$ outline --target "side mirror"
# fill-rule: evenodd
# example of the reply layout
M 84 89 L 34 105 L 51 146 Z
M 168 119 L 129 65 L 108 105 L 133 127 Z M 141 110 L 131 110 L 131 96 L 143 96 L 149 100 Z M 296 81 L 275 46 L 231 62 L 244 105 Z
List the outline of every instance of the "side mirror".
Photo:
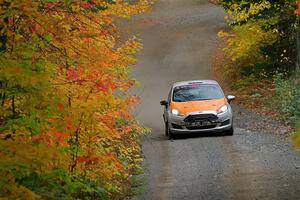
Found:
M 230 103 L 234 100 L 235 100 L 236 97 L 232 95 L 228 95 L 227 98 L 228 102 Z
M 164 100 L 162 100 L 161 102 L 160 100 L 160 105 L 168 107 L 166 106 L 168 106 L 168 102 Z

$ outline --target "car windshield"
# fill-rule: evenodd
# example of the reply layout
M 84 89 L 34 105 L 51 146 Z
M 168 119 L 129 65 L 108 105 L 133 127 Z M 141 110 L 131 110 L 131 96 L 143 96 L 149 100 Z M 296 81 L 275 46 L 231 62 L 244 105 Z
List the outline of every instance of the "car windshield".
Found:
M 192 85 L 187 85 L 175 87 L 173 91 L 173 101 L 176 102 L 196 101 L 203 100 L 219 99 L 224 97 L 224 95 L 222 91 L 219 86 L 215 85 L 201 84 L 190 84 Z

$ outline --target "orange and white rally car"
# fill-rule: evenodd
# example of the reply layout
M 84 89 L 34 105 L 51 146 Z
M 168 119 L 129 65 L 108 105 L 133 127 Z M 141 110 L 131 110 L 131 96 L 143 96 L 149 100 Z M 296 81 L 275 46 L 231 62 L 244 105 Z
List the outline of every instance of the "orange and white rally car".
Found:
M 165 124 L 165 133 L 170 139 L 175 134 L 199 132 L 223 132 L 229 135 L 233 135 L 234 130 L 233 127 L 233 115 L 230 102 L 234 100 L 236 96 L 229 95 L 226 98 L 221 88 L 217 82 L 212 80 L 196 80 L 194 81 L 187 81 L 174 83 L 169 93 L 167 101 L 165 99 L 159 103 L 164 106 L 164 112 L 163 116 Z

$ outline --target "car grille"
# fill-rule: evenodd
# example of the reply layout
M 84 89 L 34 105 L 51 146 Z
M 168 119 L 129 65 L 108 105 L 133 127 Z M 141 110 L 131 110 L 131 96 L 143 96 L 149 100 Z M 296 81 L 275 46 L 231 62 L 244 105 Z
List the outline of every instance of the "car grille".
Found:
M 188 115 L 184 120 L 185 122 L 190 123 L 201 120 L 208 120 L 212 122 L 216 121 L 217 119 L 218 121 L 218 117 L 216 115 L 212 114 L 198 114 L 194 115 Z
M 189 130 L 194 130 L 205 129 L 209 129 L 214 128 L 217 126 L 215 125 L 211 125 L 207 126 L 187 126 L 186 128 Z

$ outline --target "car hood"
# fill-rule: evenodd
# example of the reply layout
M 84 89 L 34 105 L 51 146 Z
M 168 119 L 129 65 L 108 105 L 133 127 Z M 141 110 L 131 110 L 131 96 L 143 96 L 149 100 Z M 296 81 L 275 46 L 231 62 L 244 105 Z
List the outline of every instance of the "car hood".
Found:
M 222 99 L 205 100 L 197 101 L 178 102 L 171 102 L 170 107 L 172 109 L 176 109 L 180 111 L 180 113 L 184 114 L 197 111 L 203 111 L 212 110 L 216 111 L 222 106 L 227 103 L 226 99 L 224 98 L 220 98 Z

